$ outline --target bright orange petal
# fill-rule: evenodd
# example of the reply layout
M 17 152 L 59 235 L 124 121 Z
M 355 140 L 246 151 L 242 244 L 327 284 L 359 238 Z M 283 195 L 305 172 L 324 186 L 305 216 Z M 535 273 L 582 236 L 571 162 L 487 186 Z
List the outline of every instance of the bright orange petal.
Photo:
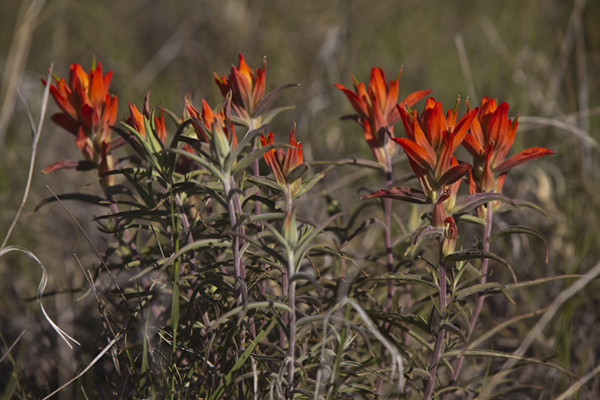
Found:
M 494 169 L 494 173 L 498 174 L 502 174 L 507 172 L 513 168 L 523 163 L 536 158 L 543 156 L 554 154 L 554 151 L 541 147 L 534 147 L 522 151 L 514 155 L 508 159 L 503 162 Z
M 392 138 L 395 142 L 402 146 L 408 157 L 412 160 L 421 168 L 431 171 L 435 169 L 436 164 L 436 160 L 431 157 L 426 150 L 416 143 L 408 139 L 402 138 Z

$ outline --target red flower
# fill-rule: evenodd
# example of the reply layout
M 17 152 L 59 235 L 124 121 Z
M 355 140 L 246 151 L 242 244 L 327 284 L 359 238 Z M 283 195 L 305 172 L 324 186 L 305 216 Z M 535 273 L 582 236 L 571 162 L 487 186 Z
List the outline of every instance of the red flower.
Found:
M 229 118 L 229 109 L 230 103 L 226 100 L 223 110 L 215 113 L 210 107 L 206 101 L 202 99 L 202 113 L 198 112 L 190 102 L 186 100 L 186 108 L 190 115 L 191 121 L 200 140 L 210 144 L 212 155 L 217 159 L 224 161 L 225 157 L 237 147 L 237 139 L 234 127 Z
M 231 90 L 232 95 L 231 102 L 234 109 L 240 118 L 247 121 L 255 117 L 254 112 L 258 104 L 263 98 L 265 87 L 265 79 L 266 57 L 264 60 L 263 67 L 256 70 L 255 75 L 246 63 L 241 53 L 239 55 L 239 63 L 238 67 L 232 66 L 228 80 L 225 76 L 220 77 L 214 72 L 215 80 L 220 89 L 223 96 L 226 97 Z
M 473 157 L 475 163 L 475 167 L 470 179 L 470 192 L 488 192 L 492 190 L 501 193 L 506 174 L 513 168 L 525 162 L 541 156 L 554 154 L 554 151 L 541 147 L 534 147 L 522 151 L 505 160 L 508 153 L 514 142 L 518 123 L 518 117 L 513 121 L 507 117 L 509 105 L 505 102 L 497 106 L 495 100 L 484 97 L 481 102 L 478 118 L 474 119 L 468 134 L 463 141 L 463 145 Z
M 386 148 L 390 155 L 395 151 L 395 146 L 388 141 L 387 132 L 394 138 L 393 128 L 400 118 L 399 112 L 396 107 L 398 100 L 398 84 L 402 69 L 395 80 L 391 80 L 387 86 L 383 70 L 374 67 L 371 72 L 371 77 L 367 90 L 363 82 L 359 82 L 354 79 L 355 93 L 339 84 L 334 84 L 337 88 L 343 91 L 358 114 L 357 120 L 363 127 L 366 140 L 376 160 L 381 164 L 385 164 L 385 154 Z M 406 97 L 400 104 L 402 108 L 411 106 L 428 94 L 432 90 L 416 91 Z
M 51 85 L 50 91 L 55 101 L 63 112 L 56 114 L 52 117 L 53 121 L 73 134 L 77 136 L 79 128 L 83 128 L 83 133 L 99 145 L 110 140 L 110 125 L 113 125 L 116 119 L 117 105 L 117 97 L 109 94 L 108 90 L 112 76 L 112 70 L 103 76 L 101 62 L 86 74 L 79 64 L 71 64 L 69 86 L 63 78 L 55 78 L 56 86 Z M 46 84 L 45 80 L 41 81 Z
M 399 104 L 397 108 L 401 117 L 408 138 L 393 138 L 405 151 L 412 169 L 421 183 L 424 191 L 431 200 L 436 201 L 438 197 L 438 192 L 448 185 L 454 184 L 472 168 L 468 163 L 458 163 L 453 154 L 466 135 L 469 128 L 477 113 L 477 109 L 469 111 L 457 122 L 456 105 L 453 110 L 448 110 L 445 118 L 441 103 L 431 98 L 428 98 L 420 120 L 416 111 L 408 111 Z M 452 203 L 457 194 L 453 193 Z M 457 185 L 451 187 L 456 189 Z
M 136 106 L 129 102 L 130 116 L 125 121 L 125 123 L 133 128 L 144 138 L 146 138 L 146 124 L 145 120 L 150 120 L 151 116 L 149 109 L 146 107 L 143 108 L 143 113 L 140 113 Z M 154 117 L 154 126 L 157 135 L 161 143 L 165 144 L 167 135 L 166 131 L 162 106 L 161 108 L 159 117 Z
M 55 78 L 56 85 L 51 85 L 50 92 L 56 103 L 63 112 L 51 116 L 54 122 L 76 136 L 77 145 L 87 161 L 94 163 L 100 168 L 104 169 L 112 163 L 107 161 L 110 156 L 108 152 L 108 145 L 110 141 L 111 131 L 110 126 L 115 123 L 117 112 L 117 97 L 108 93 L 109 87 L 112 76 L 112 70 L 103 76 L 101 63 L 97 63 L 87 74 L 79 64 L 70 64 L 70 71 L 69 84 L 62 78 Z M 56 169 L 67 168 L 90 169 L 87 162 L 80 165 L 75 162 L 66 162 L 62 160 L 47 167 L 44 171 L 48 172 Z M 102 180 L 103 187 L 112 183 L 112 177 Z M 42 80 L 45 86 L 46 81 Z
M 290 130 L 289 144 L 294 148 L 288 148 L 285 153 L 282 148 L 268 150 L 264 154 L 264 159 L 271 170 L 275 179 L 279 184 L 284 186 L 289 183 L 290 185 L 290 191 L 292 196 L 296 194 L 300 188 L 302 178 L 298 178 L 288 183 L 288 174 L 292 171 L 299 165 L 303 163 L 302 145 L 295 140 L 295 129 Z M 260 136 L 262 147 L 273 143 L 273 133 L 269 132 L 268 137 Z

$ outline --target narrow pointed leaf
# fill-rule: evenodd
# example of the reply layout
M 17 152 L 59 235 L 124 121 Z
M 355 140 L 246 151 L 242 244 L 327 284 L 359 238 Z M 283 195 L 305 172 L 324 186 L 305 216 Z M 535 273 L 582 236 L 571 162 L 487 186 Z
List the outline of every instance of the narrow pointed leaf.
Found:
M 439 237 L 444 236 L 445 229 L 440 227 L 435 227 L 428 225 L 426 225 L 421 227 L 415 232 L 411 241 L 411 247 L 414 247 L 419 241 L 429 237 L 429 238 L 434 237 Z
M 74 169 L 80 171 L 85 171 L 95 169 L 99 166 L 95 162 L 86 160 L 59 160 L 49 165 L 41 171 L 43 174 L 47 174 L 53 171 L 61 169 Z
M 450 210 L 448 210 L 448 214 L 451 215 L 458 213 L 466 212 L 470 210 L 483 205 L 492 201 L 501 201 L 509 204 L 518 209 L 518 205 L 512 200 L 504 195 L 500 193 L 488 192 L 490 193 L 479 193 L 468 196 L 456 202 L 455 207 Z
M 476 259 L 488 259 L 496 261 L 508 267 L 511 273 L 514 282 L 516 283 L 517 279 L 515 274 L 512 268 L 508 262 L 499 256 L 493 253 L 481 250 L 461 250 L 454 253 L 448 255 L 443 258 L 444 262 L 453 262 L 469 260 Z
M 232 169 L 231 174 L 235 174 L 243 170 L 251 165 L 256 159 L 260 157 L 266 152 L 276 147 L 281 147 L 274 144 L 270 144 L 265 146 L 258 148 L 240 160 L 238 162 Z
M 299 84 L 295 83 L 288 83 L 290 84 L 285 84 L 278 87 L 264 96 L 260 102 L 256 106 L 253 111 L 253 116 L 257 116 L 263 114 L 269 107 L 280 93 L 283 90 L 291 87 L 300 86 Z
M 308 163 L 302 163 L 294 168 L 293 170 L 289 172 L 287 176 L 285 178 L 288 183 L 292 183 L 301 178 L 306 172 L 309 168 L 309 167 Z
M 390 189 L 383 189 L 376 192 L 368 196 L 361 197 L 361 199 L 375 198 L 380 197 L 389 198 L 403 201 L 416 204 L 425 204 L 428 202 L 428 198 L 426 194 L 422 191 L 418 189 L 410 188 L 398 187 Z
M 275 181 L 267 178 L 256 176 L 247 176 L 246 180 L 263 188 L 273 190 L 279 192 L 284 192 L 286 188 Z
M 333 162 L 329 161 L 321 161 L 311 162 L 308 164 L 312 166 L 317 165 L 343 166 L 348 165 L 355 165 L 360 167 L 364 167 L 379 170 L 383 170 L 384 166 L 377 162 L 369 160 L 351 157 L 352 158 L 347 158 L 338 160 Z
M 282 112 L 289 110 L 295 109 L 297 107 L 293 106 L 281 106 L 283 107 L 278 107 L 268 111 L 261 115 L 261 123 L 265 124 L 265 125 L 270 123 L 273 119 L 276 116 Z
M 37 212 L 40 208 L 47 204 L 49 204 L 59 200 L 61 201 L 66 200 L 74 200 L 86 203 L 104 207 L 108 207 L 110 203 L 104 198 L 97 196 L 89 195 L 78 193 L 70 193 L 66 194 L 61 194 L 56 197 L 52 196 L 45 199 L 36 204 L 32 212 L 33 213 Z
M 499 238 L 505 235 L 514 234 L 524 234 L 536 236 L 542 239 L 545 245 L 546 249 L 546 256 L 545 260 L 548 264 L 549 250 L 549 243 L 545 236 L 539 232 L 533 229 L 525 227 L 517 226 L 513 226 L 515 227 L 510 227 L 499 230 L 493 234 L 488 238 L 488 244 Z
M 321 173 L 316 174 L 312 177 L 304 182 L 302 182 L 301 186 L 297 193 L 294 195 L 294 199 L 298 198 L 305 194 L 306 193 L 316 185 L 320 180 L 324 178 L 325 174 L 325 172 L 321 172 Z

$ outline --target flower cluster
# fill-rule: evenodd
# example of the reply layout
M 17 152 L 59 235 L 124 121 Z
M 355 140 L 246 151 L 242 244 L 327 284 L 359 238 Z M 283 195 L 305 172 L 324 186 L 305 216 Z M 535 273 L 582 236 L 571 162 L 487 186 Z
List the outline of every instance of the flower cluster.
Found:
M 387 85 L 384 71 L 376 67 L 372 69 L 368 89 L 363 82 L 359 82 L 354 79 L 355 92 L 354 92 L 339 84 L 334 85 L 344 92 L 353 107 L 358 114 L 354 118 L 362 125 L 365 138 L 375 158 L 380 164 L 385 165 L 386 161 L 386 154 L 390 155 L 395 152 L 396 146 L 388 140 L 394 137 L 394 125 L 401 119 L 397 108 L 400 72 L 395 80 L 391 80 Z M 427 95 L 432 90 L 424 90 L 411 93 L 400 103 L 401 107 L 411 107 L 418 101 Z
M 54 170 L 65 168 L 88 169 L 98 168 L 100 175 L 112 169 L 113 161 L 109 153 L 111 130 L 110 126 L 114 124 L 117 114 L 117 97 L 109 93 L 109 87 L 112 76 L 112 70 L 103 76 L 101 63 L 95 63 L 87 74 L 79 64 L 70 64 L 69 84 L 62 78 L 55 77 L 55 85 L 51 85 L 50 92 L 62 112 L 51 116 L 54 122 L 74 135 L 76 144 L 84 156 L 84 161 L 61 160 L 50 165 L 42 172 L 47 173 Z M 103 187 L 112 185 L 113 181 L 112 177 L 106 177 L 101 180 Z
M 285 151 L 280 148 L 267 150 L 264 154 L 265 161 L 271 170 L 276 181 L 285 188 L 289 184 L 290 195 L 293 196 L 299 191 L 301 183 L 301 176 L 295 176 L 295 174 L 290 174 L 297 167 L 303 163 L 302 143 L 296 141 L 295 136 L 295 129 L 291 129 L 289 137 L 289 145 L 293 146 Z M 267 137 L 261 135 L 260 138 L 262 146 L 266 146 L 273 143 L 273 135 L 270 131 Z
M 524 150 L 506 159 L 508 152 L 513 145 L 518 124 L 518 117 L 513 121 L 507 117 L 509 105 L 504 101 L 498 107 L 495 100 L 483 97 L 477 117 L 473 122 L 468 135 L 464 137 L 463 145 L 473 157 L 474 163 L 473 173 L 469 177 L 470 194 L 494 191 L 501 194 L 506 174 L 513 168 L 527 161 L 546 155 L 554 154 L 554 151 L 541 147 L 535 147 Z

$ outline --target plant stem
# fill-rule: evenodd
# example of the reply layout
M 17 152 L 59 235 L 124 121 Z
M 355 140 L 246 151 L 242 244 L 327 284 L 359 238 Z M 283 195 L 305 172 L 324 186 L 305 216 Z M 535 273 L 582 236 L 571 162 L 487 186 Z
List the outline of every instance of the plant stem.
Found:
M 438 364 L 440 359 L 443 342 L 445 335 L 445 329 L 439 329 L 430 364 L 433 366 L 430 371 L 431 376 L 428 382 L 423 398 L 423 400 L 429 400 L 433 391 Z M 447 298 L 446 293 L 446 266 L 443 260 L 444 256 L 442 249 L 443 247 L 443 237 L 439 244 L 439 287 L 440 309 L 442 322 L 446 315 Z
M 241 283 L 245 278 L 240 255 L 240 248 L 241 244 L 239 236 L 233 234 L 232 241 L 232 247 L 234 267 L 235 292 L 236 304 L 239 308 L 242 304 Z M 237 193 L 235 190 L 235 183 L 229 173 L 226 173 L 223 182 L 224 193 L 228 204 L 228 211 L 230 219 L 230 226 L 233 232 L 237 232 L 238 231 L 236 227 L 238 220 L 236 210 L 236 199 L 239 204 L 239 198 Z
M 468 349 L 469 341 L 483 306 L 484 299 L 485 297 L 480 293 L 477 299 L 476 306 L 470 321 L 469 330 L 466 341 L 464 341 L 461 350 L 462 354 L 458 357 L 454 371 L 448 384 L 449 386 L 453 386 L 456 382 L 460 372 L 464 359 L 464 352 Z M 492 203 L 488 203 L 484 229 L 482 240 L 482 251 L 489 251 L 489 245 L 488 240 L 490 236 L 492 227 L 492 215 L 493 217 Z M 482 261 L 481 273 L 482 275 L 480 281 L 481 285 L 486 283 L 489 259 L 485 258 Z M 443 400 L 448 400 L 450 396 L 449 392 L 444 395 Z
M 387 267 L 388 273 L 392 273 L 394 264 L 391 236 L 392 203 L 392 198 L 384 198 L 385 218 L 385 242 L 387 257 Z M 384 147 L 385 151 L 385 170 L 386 188 L 391 190 L 392 184 L 392 170 L 391 157 L 386 147 Z M 394 291 L 394 286 L 390 280 L 388 287 L 385 312 L 391 309 Z
M 295 257 L 292 249 L 288 255 L 288 263 L 289 287 L 288 291 L 290 312 L 289 313 L 289 339 L 288 356 L 289 360 L 288 381 L 288 393 L 293 390 L 294 384 L 294 375 L 295 363 L 294 365 L 295 355 L 296 329 L 295 297 L 295 288 L 296 282 L 292 279 L 294 272 Z

